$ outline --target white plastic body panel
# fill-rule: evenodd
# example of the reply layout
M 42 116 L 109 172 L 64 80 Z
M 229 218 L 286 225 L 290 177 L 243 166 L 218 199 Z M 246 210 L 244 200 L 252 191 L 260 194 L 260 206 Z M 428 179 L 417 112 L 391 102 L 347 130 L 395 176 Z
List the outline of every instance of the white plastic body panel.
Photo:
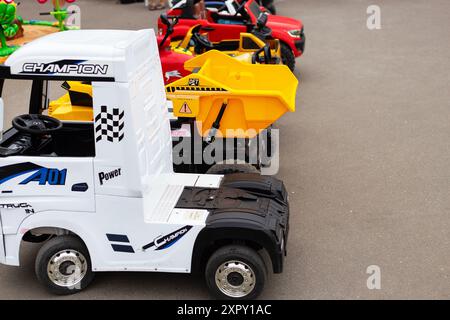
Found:
M 92 158 L 67 158 L 45 157 L 7 157 L 0 160 L 0 166 L 4 167 L 20 164 L 31 164 L 37 166 L 33 169 L 18 172 L 0 184 L 0 191 L 5 192 L 1 195 L 0 202 L 3 230 L 3 234 L 16 234 L 22 221 L 32 214 L 43 213 L 50 211 L 77 212 L 95 212 L 95 205 Z M 81 183 L 86 184 L 88 188 L 85 192 L 72 192 L 72 187 Z
M 22 163 L 30 162 L 40 167 L 9 177 L 0 183 L 0 191 L 10 191 L 0 197 L 0 211 L 5 249 L 3 263 L 18 265 L 20 243 L 24 233 L 37 228 L 56 228 L 74 233 L 84 241 L 90 253 L 93 269 L 97 271 L 135 271 L 190 272 L 194 245 L 200 231 L 205 227 L 208 211 L 177 209 L 176 205 L 184 188 L 190 186 L 219 188 L 223 176 L 205 176 L 193 174 L 174 174 L 172 162 L 172 143 L 165 91 L 155 35 L 153 31 L 89 31 L 65 32 L 30 43 L 9 58 L 7 62 L 13 73 L 21 73 L 24 64 L 33 61 L 51 62 L 76 57 L 88 64 L 93 61 L 102 65 L 108 65 L 108 76 L 113 77 L 115 82 L 93 81 L 94 126 L 96 143 L 96 158 L 22 157 L 0 158 L 0 168 Z M 41 167 L 52 171 L 57 177 L 42 179 L 31 179 Z M 86 184 L 89 189 L 79 192 L 73 192 L 73 185 Z M 58 178 L 63 172 L 64 180 Z
M 118 82 L 127 82 L 138 70 L 140 64 L 143 60 L 138 54 L 145 55 L 145 50 L 139 51 L 145 44 L 145 40 L 152 40 L 153 30 L 128 31 L 124 30 L 74 30 L 70 31 L 55 33 L 30 42 L 10 56 L 4 64 L 11 67 L 11 74 L 33 74 L 40 71 L 48 72 L 55 76 L 65 76 L 114 78 Z M 77 69 L 66 65 L 56 67 L 53 63 L 65 60 L 76 60 Z

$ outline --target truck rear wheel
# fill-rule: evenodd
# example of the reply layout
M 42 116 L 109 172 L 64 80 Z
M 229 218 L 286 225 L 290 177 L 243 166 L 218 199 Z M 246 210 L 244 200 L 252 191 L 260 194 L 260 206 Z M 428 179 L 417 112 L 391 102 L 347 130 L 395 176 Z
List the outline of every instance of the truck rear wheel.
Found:
M 94 277 L 91 264 L 89 253 L 83 242 L 75 236 L 65 235 L 53 238 L 43 245 L 38 253 L 35 264 L 35 271 L 38 279 L 42 284 L 46 286 L 48 290 L 55 294 L 62 295 L 68 295 L 77 293 L 87 287 L 92 281 Z
M 281 43 L 281 55 L 282 61 L 284 65 L 288 66 L 291 71 L 294 71 L 295 69 L 296 62 L 294 54 L 292 50 L 287 44 L 283 43 Z
M 212 255 L 207 264 L 205 274 L 207 286 L 212 294 L 219 299 L 236 300 L 247 300 L 257 298 L 262 292 L 264 288 L 267 276 L 267 269 L 264 261 L 258 253 L 252 249 L 245 246 L 235 245 L 220 248 Z
M 259 173 L 258 169 L 257 169 L 253 166 L 249 164 L 241 163 L 243 164 L 217 164 L 211 167 L 207 172 L 207 174 L 215 174 L 220 175 L 220 174 L 224 175 L 238 173 Z

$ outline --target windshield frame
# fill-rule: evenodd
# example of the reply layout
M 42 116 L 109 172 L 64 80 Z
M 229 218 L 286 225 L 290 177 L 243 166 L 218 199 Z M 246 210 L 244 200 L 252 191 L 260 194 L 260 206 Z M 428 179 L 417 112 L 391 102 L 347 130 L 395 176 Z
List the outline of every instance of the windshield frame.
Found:
M 253 0 L 248 0 L 245 6 L 245 7 L 247 10 L 247 14 L 250 13 L 251 13 L 251 17 L 252 15 L 254 20 L 253 22 L 255 23 L 259 17 L 260 15 L 264 13 L 261 9 L 261 8 L 257 1 Z

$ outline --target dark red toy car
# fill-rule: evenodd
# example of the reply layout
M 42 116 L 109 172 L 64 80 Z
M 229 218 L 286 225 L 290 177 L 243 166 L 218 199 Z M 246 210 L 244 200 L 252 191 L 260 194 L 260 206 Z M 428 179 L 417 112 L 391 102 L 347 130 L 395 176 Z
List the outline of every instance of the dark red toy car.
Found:
M 241 32 L 251 32 L 255 27 L 261 14 L 267 14 L 267 10 L 262 7 L 254 0 L 228 0 L 228 6 L 214 10 L 207 9 L 203 10 L 206 6 L 201 1 L 185 0 L 183 6 L 176 6 L 167 12 L 168 17 L 179 17 L 178 23 L 174 28 L 174 32 L 171 37 L 174 40 L 183 38 L 191 27 L 198 24 L 202 25 L 204 30 L 208 30 L 209 39 L 212 43 L 226 40 L 239 39 Z M 295 58 L 303 54 L 305 46 L 305 39 L 303 23 L 299 20 L 281 16 L 268 14 L 267 24 L 267 28 L 272 30 L 271 36 L 276 39 L 280 39 L 283 63 L 287 65 L 291 70 L 295 70 Z M 159 19 L 158 26 L 161 34 L 165 34 L 166 26 Z M 234 6 L 230 9 L 230 3 Z

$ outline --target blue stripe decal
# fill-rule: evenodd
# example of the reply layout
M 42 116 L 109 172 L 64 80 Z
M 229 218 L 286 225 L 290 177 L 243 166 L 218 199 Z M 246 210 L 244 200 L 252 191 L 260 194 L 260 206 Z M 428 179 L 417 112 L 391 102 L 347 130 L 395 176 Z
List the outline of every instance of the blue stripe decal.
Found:
M 0 179 L 0 184 L 2 184 L 19 176 L 29 173 L 34 172 L 39 170 L 41 169 L 34 169 L 32 170 L 25 171 L 18 173 L 14 174 L 1 180 Z
M 164 250 L 169 248 L 179 241 L 182 237 L 181 237 L 177 239 L 172 242 L 168 242 L 168 243 L 156 249 L 156 250 L 160 251 L 158 250 Z

